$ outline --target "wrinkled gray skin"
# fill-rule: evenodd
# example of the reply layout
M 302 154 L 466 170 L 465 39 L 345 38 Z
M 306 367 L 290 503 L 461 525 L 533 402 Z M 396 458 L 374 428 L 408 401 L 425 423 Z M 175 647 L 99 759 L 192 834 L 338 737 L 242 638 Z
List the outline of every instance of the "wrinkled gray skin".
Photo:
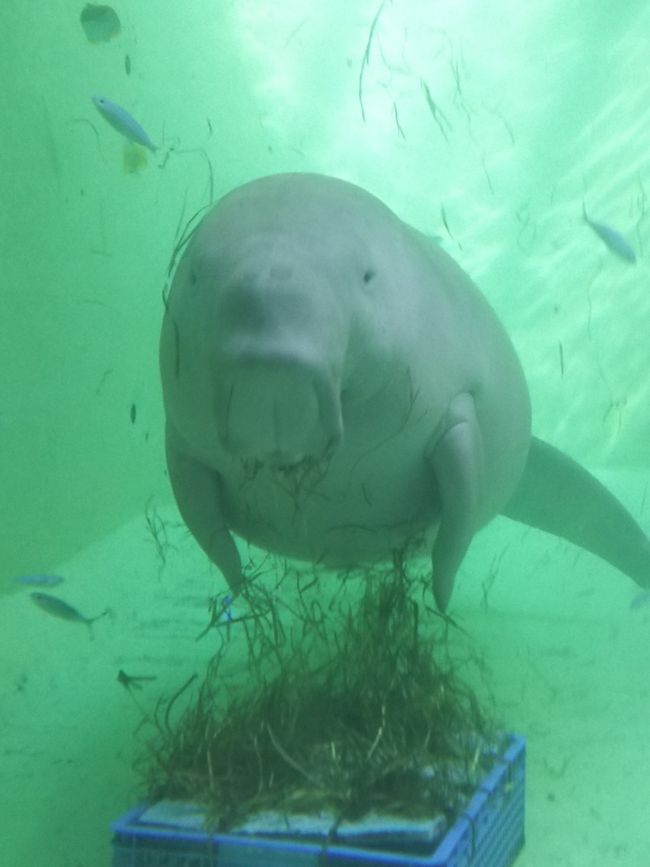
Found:
M 390 559 L 396 550 L 426 545 L 432 553 L 433 591 L 440 610 L 447 607 L 458 568 L 475 532 L 500 512 L 569 539 L 606 559 L 644 586 L 650 581 L 650 546 L 643 532 L 616 499 L 579 465 L 531 435 L 528 391 L 520 364 L 504 329 L 474 284 L 442 249 L 405 224 L 378 200 L 353 184 L 313 174 L 283 174 L 255 180 L 226 195 L 203 219 L 181 259 L 167 301 L 159 348 L 167 427 L 167 459 L 171 482 L 183 519 L 236 594 L 243 582 L 240 559 L 230 531 L 269 551 L 337 568 Z

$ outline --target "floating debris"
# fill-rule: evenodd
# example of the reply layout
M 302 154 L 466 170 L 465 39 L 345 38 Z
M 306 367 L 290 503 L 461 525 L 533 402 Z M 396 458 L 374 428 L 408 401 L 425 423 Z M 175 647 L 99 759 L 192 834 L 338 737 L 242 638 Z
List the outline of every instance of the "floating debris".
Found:
M 420 79 L 421 84 L 429 110 L 444 139 L 449 142 L 449 134 L 452 130 L 452 126 L 440 107 L 436 103 L 433 98 L 429 87 L 427 83 L 424 79 Z
M 124 146 L 122 163 L 124 172 L 130 174 L 137 174 L 148 165 L 147 152 L 142 146 L 133 142 L 126 142 Z
M 157 148 L 139 123 L 124 109 L 105 97 L 92 96 L 92 100 L 99 112 L 112 127 L 129 141 L 140 145 L 154 152 Z
M 52 587 L 56 586 L 64 581 L 63 577 L 58 575 L 44 574 L 29 574 L 25 575 L 17 576 L 14 579 L 15 582 L 26 586 L 31 586 Z
M 616 230 L 607 225 L 596 222 L 590 219 L 583 201 L 583 216 L 584 220 L 591 229 L 603 242 L 608 249 L 618 257 L 631 264 L 636 264 L 636 255 L 633 249 L 627 240 Z
M 121 33 L 121 24 L 118 16 L 112 7 L 105 5 L 86 4 L 80 15 L 81 24 L 88 41 L 95 44 L 109 41 Z
M 138 676 L 128 675 L 124 670 L 120 669 L 117 676 L 117 681 L 129 691 L 134 690 L 132 689 L 142 690 L 144 682 L 150 682 L 156 680 L 156 676 L 146 675 L 148 676 Z

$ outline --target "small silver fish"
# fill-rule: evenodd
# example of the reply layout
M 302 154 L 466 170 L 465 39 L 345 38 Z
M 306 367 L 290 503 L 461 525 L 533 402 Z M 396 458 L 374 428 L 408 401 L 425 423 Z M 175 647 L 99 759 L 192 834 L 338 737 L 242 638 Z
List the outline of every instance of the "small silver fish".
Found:
M 609 250 L 620 258 L 631 264 L 636 264 L 636 255 L 630 244 L 627 241 L 619 232 L 606 225 L 594 221 L 590 219 L 587 213 L 585 205 L 583 201 L 583 217 L 586 223 L 603 242 Z
M 58 575 L 44 574 L 29 574 L 17 576 L 13 579 L 17 583 L 28 586 L 33 586 L 52 587 L 56 586 L 64 581 L 63 577 Z
M 91 618 L 85 616 L 72 606 L 63 600 L 59 598 L 43 592 L 32 592 L 30 595 L 33 601 L 49 614 L 56 617 L 70 621 L 83 623 L 87 625 L 92 633 L 91 627 L 93 622 L 109 613 L 109 609 L 104 610 L 103 612 Z
M 142 127 L 126 110 L 104 97 L 93 96 L 92 100 L 99 112 L 113 128 L 128 140 L 155 152 L 157 148 Z

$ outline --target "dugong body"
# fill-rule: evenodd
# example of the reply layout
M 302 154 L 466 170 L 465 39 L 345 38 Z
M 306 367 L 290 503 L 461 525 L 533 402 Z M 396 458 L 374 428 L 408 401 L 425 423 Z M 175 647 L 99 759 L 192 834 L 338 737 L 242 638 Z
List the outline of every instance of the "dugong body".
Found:
M 447 606 L 456 573 L 474 533 L 500 512 L 562 535 L 605 557 L 640 583 L 650 581 L 650 547 L 643 532 L 613 496 L 569 458 L 531 437 L 528 389 L 518 358 L 499 320 L 470 279 L 441 248 L 401 221 L 377 199 L 352 184 L 317 174 L 287 174 L 258 179 L 226 195 L 203 219 L 184 252 L 167 298 L 160 348 L 169 474 L 181 514 L 202 547 L 237 593 L 244 577 L 231 531 L 269 551 L 337 568 L 390 559 L 396 551 L 426 545 L 432 552 L 434 594 L 440 609 Z M 563 486 L 563 502 L 555 502 L 555 483 Z M 614 520 L 618 540 L 602 529 Z

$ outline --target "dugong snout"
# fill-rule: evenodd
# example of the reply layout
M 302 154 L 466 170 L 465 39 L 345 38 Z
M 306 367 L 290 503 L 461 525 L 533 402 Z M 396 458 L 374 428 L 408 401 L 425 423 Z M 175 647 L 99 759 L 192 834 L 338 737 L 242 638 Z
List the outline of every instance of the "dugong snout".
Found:
M 332 379 L 323 371 L 292 360 L 260 358 L 240 359 L 224 367 L 217 380 L 215 407 L 218 433 L 221 445 L 229 454 L 244 458 L 252 458 L 277 466 L 293 465 L 306 458 L 321 459 L 341 442 L 343 433 L 341 409 L 338 389 Z

